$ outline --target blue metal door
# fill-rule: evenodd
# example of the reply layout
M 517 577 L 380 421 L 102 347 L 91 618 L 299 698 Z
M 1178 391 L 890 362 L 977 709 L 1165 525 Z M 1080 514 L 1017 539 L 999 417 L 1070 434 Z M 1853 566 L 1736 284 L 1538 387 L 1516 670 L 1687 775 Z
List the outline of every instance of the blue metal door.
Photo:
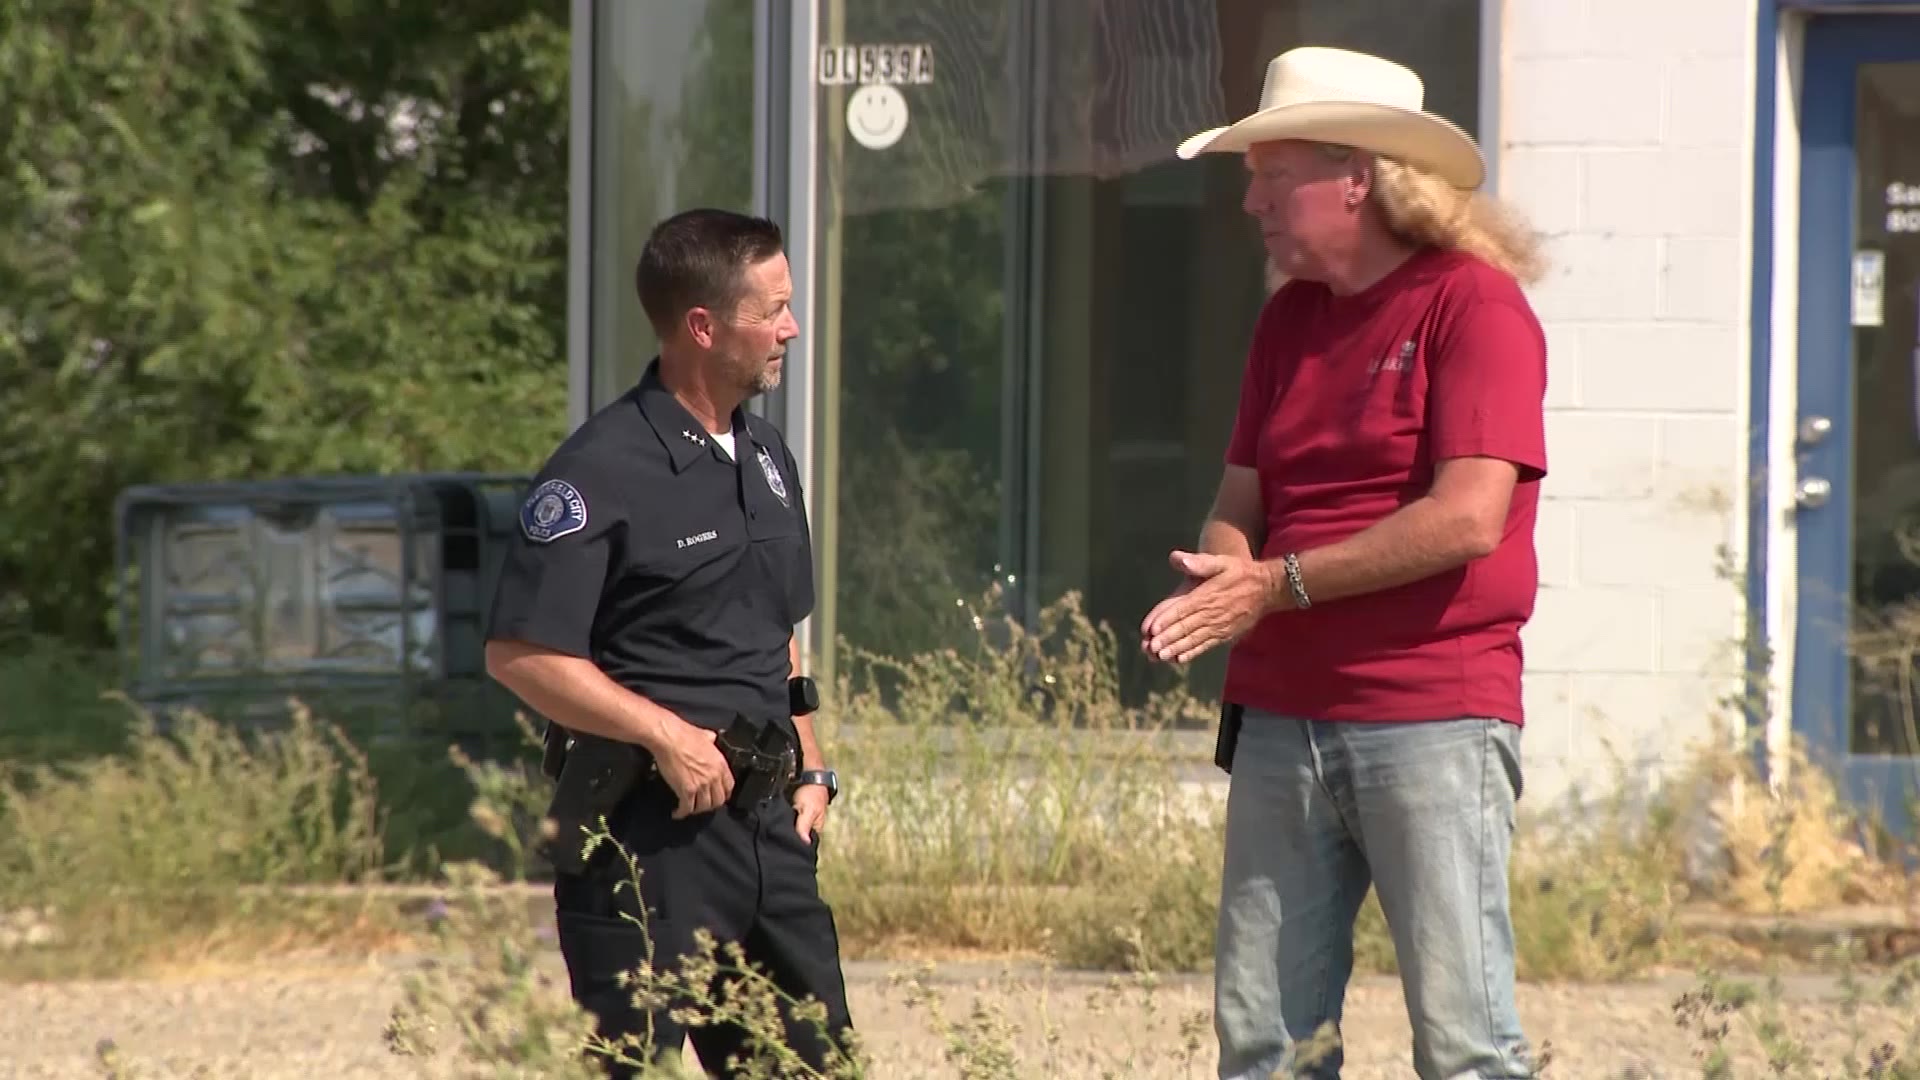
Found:
M 1916 734 L 1916 650 L 1920 650 L 1920 15 L 1816 15 L 1808 21 L 1803 66 L 1800 268 L 1795 507 L 1799 567 L 1792 725 L 1821 764 L 1833 771 L 1856 806 L 1911 837 L 1913 800 L 1920 785 L 1920 734 Z

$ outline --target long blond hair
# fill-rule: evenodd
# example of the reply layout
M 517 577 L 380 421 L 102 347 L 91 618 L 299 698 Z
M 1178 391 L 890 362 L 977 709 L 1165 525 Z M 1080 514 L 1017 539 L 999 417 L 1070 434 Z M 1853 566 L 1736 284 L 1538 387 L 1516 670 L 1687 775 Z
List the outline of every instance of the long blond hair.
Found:
M 1376 155 L 1372 165 L 1372 200 L 1381 211 L 1389 232 L 1404 243 L 1435 246 L 1467 252 L 1510 274 L 1523 285 L 1537 283 L 1548 268 L 1540 236 L 1517 211 L 1485 192 L 1462 190 L 1417 167 Z
M 1542 279 L 1548 267 L 1541 237 L 1514 208 L 1481 191 L 1462 191 L 1432 173 L 1376 153 L 1372 158 L 1370 199 L 1379 210 L 1389 232 L 1403 243 L 1418 246 L 1430 245 L 1468 253 L 1513 276 L 1520 284 L 1531 285 Z M 1268 257 L 1264 269 L 1265 286 L 1269 296 L 1289 281 L 1285 272 Z M 1320 149 L 1333 161 L 1347 162 L 1356 151 L 1352 147 L 1322 143 Z

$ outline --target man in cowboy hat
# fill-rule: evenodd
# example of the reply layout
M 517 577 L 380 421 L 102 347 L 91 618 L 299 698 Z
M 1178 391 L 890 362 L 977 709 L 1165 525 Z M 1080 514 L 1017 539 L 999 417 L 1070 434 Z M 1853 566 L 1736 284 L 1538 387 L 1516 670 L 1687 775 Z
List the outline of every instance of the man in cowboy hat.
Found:
M 1181 584 L 1142 621 L 1142 647 L 1157 660 L 1181 663 L 1230 642 L 1219 759 L 1231 775 L 1216 971 L 1216 1021 L 1222 1078 L 1268 1077 L 1277 1069 L 1337 1076 L 1339 1051 L 1309 1062 L 1298 1044 L 1341 1017 L 1356 914 L 1371 885 L 1389 923 L 1413 1028 L 1414 1067 L 1422 1078 L 1531 1076 L 1534 1065 L 1514 1005 L 1514 953 L 1507 880 L 1510 831 L 1520 787 L 1521 629 L 1532 613 L 1538 579 L 1533 536 L 1544 452 L 1545 338 L 1520 286 L 1540 272 L 1532 235 L 1482 195 L 1483 161 L 1471 137 L 1423 108 L 1423 82 L 1400 64 L 1343 50 L 1300 48 L 1270 62 L 1258 112 L 1185 141 L 1177 153 L 1242 152 L 1250 174 L 1244 208 L 1258 222 L 1270 262 L 1286 278 L 1257 318 L 1220 486 L 1195 551 L 1170 553 Z

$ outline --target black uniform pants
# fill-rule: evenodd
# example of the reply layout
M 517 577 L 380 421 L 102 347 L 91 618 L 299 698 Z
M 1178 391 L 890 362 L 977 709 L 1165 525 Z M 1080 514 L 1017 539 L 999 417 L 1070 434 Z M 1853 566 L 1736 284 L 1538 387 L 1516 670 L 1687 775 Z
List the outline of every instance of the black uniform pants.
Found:
M 640 872 L 638 891 L 644 916 L 636 902 L 628 871 L 618 852 L 602 846 L 583 875 L 558 875 L 555 890 L 559 943 L 567 965 L 574 999 L 597 1019 L 597 1033 L 609 1039 L 652 1034 L 653 1055 L 678 1054 L 688 1033 L 707 1073 L 724 1077 L 729 1055 L 746 1050 L 746 1033 L 733 1026 L 700 1025 L 688 1032 L 668 1014 L 678 1001 L 648 1012 L 633 1008 L 633 987 L 621 985 L 621 976 L 642 964 L 650 937 L 654 971 L 679 976 L 681 956 L 696 954 L 695 931 L 704 928 L 722 945 L 739 941 L 749 964 L 794 1000 L 814 999 L 827 1007 L 826 1034 L 834 1037 L 851 1028 L 834 920 L 817 887 L 817 846 L 797 834 L 795 809 L 783 798 L 774 798 L 752 811 L 727 808 L 674 821 L 675 795 L 656 773 L 636 787 L 608 819 L 609 831 L 633 857 Z M 828 1053 L 819 1026 L 787 1016 L 785 1041 L 813 1068 L 824 1069 Z M 609 1074 L 619 1080 L 634 1074 L 609 1062 Z M 644 931 L 627 917 L 645 919 Z

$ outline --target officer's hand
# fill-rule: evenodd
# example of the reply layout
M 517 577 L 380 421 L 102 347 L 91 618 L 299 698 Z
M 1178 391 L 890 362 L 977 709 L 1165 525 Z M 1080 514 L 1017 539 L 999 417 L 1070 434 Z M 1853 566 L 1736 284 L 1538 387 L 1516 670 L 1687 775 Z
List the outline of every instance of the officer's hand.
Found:
M 733 777 L 727 762 L 717 745 L 717 732 L 681 721 L 669 735 L 667 745 L 655 756 L 662 775 L 679 799 L 674 815 L 676 819 L 716 810 L 725 804 L 733 789 Z
M 796 826 L 801 838 L 811 843 L 824 821 L 829 803 L 829 792 L 823 784 L 807 784 L 796 789 L 792 797 L 797 819 Z

